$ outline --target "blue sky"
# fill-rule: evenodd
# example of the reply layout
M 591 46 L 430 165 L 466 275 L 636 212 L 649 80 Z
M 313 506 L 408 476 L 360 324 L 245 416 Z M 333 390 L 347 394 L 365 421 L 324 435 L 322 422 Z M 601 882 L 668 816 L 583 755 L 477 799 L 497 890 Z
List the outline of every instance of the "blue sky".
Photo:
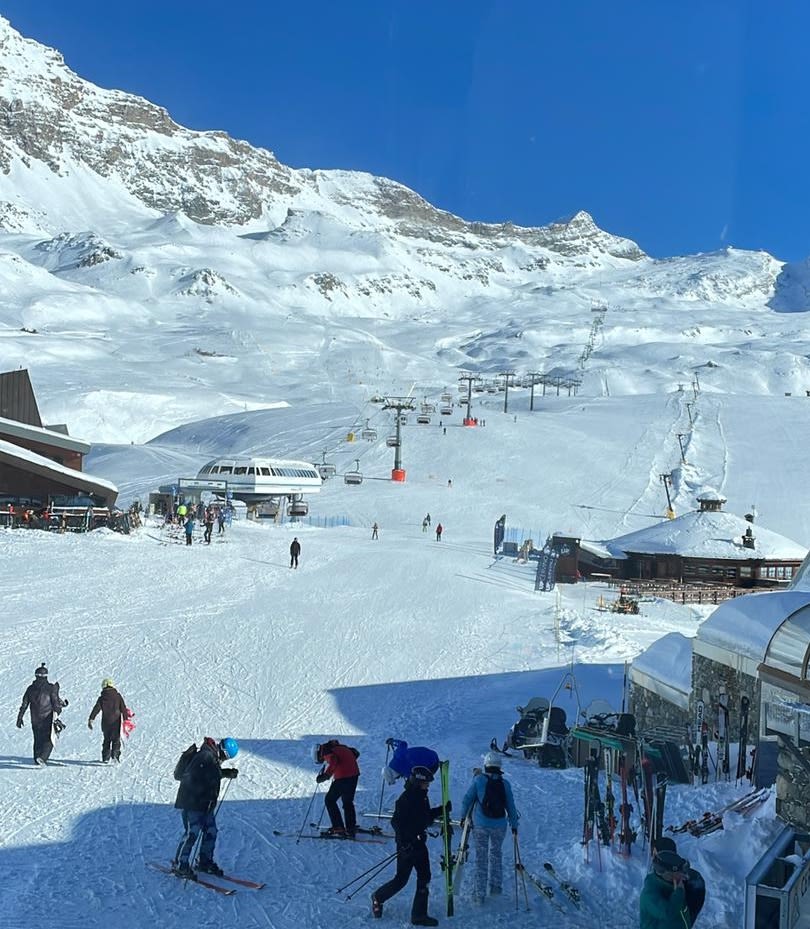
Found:
M 348 0 L 297 5 L 266 0 L 160 0 L 114 3 L 91 0 L 0 0 L 0 11 L 24 34 L 58 48 L 74 71 L 98 84 L 136 92 L 166 107 L 178 122 L 196 129 L 220 129 L 272 150 L 291 166 L 366 170 L 404 182 L 435 204 L 470 219 L 539 225 L 585 208 L 606 230 L 630 237 L 656 257 L 732 246 L 765 249 L 784 259 L 810 256 L 810 70 L 805 66 L 810 4 L 788 1 L 775 4 L 702 0 L 694 2 L 571 0 Z

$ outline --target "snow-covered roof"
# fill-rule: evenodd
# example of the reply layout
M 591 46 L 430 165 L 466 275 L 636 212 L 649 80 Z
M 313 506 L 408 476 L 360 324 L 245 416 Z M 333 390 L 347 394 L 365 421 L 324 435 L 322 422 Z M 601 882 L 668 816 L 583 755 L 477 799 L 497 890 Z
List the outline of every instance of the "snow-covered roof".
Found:
M 725 601 L 702 623 L 697 632 L 695 647 L 699 652 L 701 643 L 743 656 L 758 664 L 764 660 L 771 639 L 780 626 L 793 614 L 810 603 L 810 592 L 786 590 L 751 594 Z
M 0 462 L 58 481 L 80 491 L 99 494 L 113 503 L 118 494 L 118 488 L 110 482 L 59 464 L 43 456 L 9 442 L 0 440 Z
M 679 517 L 610 540 L 605 543 L 610 552 L 635 552 L 645 554 L 668 554 L 686 557 L 743 561 L 755 559 L 802 561 L 809 550 L 796 542 L 761 526 L 755 526 L 737 515 L 721 511 L 692 511 Z M 742 537 L 750 527 L 755 540 L 753 548 L 743 547 Z
M 597 557 L 604 559 L 614 559 L 622 560 L 626 559 L 626 555 L 621 552 L 615 552 L 608 549 L 604 543 L 581 539 L 579 545 L 580 549 L 584 550 Z
M 91 445 L 84 441 L 68 436 L 63 432 L 19 422 L 15 420 L 0 417 L 0 435 L 24 439 L 85 454 L 90 451 Z
M 692 654 L 692 639 L 674 631 L 664 636 L 653 643 L 633 661 L 630 672 L 631 681 L 659 695 L 669 702 L 686 709 L 688 705 L 691 688 Z

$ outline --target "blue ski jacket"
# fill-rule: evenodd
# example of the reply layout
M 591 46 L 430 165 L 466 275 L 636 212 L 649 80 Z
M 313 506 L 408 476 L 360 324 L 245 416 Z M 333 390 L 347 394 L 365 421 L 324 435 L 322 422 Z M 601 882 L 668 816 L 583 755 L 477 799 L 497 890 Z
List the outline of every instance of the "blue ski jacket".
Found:
M 505 827 L 507 818 L 512 829 L 518 829 L 518 816 L 510 783 L 499 773 L 481 773 L 475 776 L 463 799 L 460 817 L 464 818 L 472 811 L 473 827 L 485 827 L 492 828 Z M 487 782 L 491 778 L 501 779 L 504 783 L 506 802 L 506 816 L 500 819 L 495 819 L 485 816 L 481 809 L 481 803 L 483 799 Z

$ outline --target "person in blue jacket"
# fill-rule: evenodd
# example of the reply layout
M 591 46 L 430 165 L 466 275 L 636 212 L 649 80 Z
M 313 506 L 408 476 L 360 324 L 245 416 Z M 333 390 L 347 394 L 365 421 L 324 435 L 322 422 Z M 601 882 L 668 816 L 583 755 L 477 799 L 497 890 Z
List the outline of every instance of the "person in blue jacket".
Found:
M 401 777 L 407 779 L 410 775 L 413 768 L 418 766 L 426 767 L 434 776 L 439 767 L 439 756 L 434 750 L 423 746 L 416 746 L 410 747 L 406 741 L 392 738 L 386 740 L 386 746 L 394 752 L 387 766 L 383 770 L 383 777 L 388 785 L 393 785 L 397 779 Z
M 475 776 L 463 799 L 460 816 L 463 823 L 468 816 L 472 817 L 473 836 L 476 853 L 476 864 L 472 899 L 474 903 L 483 903 L 488 886 L 490 895 L 500 895 L 503 888 L 502 847 L 509 822 L 513 834 L 517 836 L 518 816 L 510 783 L 503 777 L 500 759 L 496 753 L 488 752 L 484 759 L 484 771 Z

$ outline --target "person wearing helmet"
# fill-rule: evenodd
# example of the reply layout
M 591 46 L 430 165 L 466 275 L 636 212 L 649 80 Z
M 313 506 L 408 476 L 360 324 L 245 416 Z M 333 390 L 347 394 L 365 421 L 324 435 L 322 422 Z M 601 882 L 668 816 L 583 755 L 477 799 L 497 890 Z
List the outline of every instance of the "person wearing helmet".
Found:
M 501 760 L 496 752 L 488 752 L 484 758 L 484 771 L 475 775 L 462 801 L 461 816 L 462 823 L 467 816 L 472 816 L 473 835 L 476 854 L 476 866 L 472 899 L 474 903 L 483 903 L 488 887 L 490 895 L 501 895 L 503 886 L 502 847 L 506 834 L 507 820 L 516 836 L 518 825 L 518 816 L 510 783 L 502 775 Z
M 226 760 L 235 758 L 238 752 L 238 744 L 235 739 L 229 737 L 218 742 L 207 736 L 198 750 L 195 743 L 183 752 L 175 768 L 174 777 L 180 782 L 174 807 L 181 811 L 184 833 L 178 847 L 171 867 L 177 876 L 193 880 L 196 876 L 190 861 L 191 854 L 201 834 L 197 870 L 214 875 L 222 875 L 222 870 L 214 861 L 213 855 L 217 836 L 215 813 L 222 779 L 232 779 L 237 777 L 237 768 L 222 768 L 221 764 Z
M 656 851 L 652 860 L 652 868 L 645 878 L 639 901 L 640 915 L 639 929 L 690 929 L 692 921 L 686 901 L 685 885 L 690 865 L 674 851 L 665 849 Z
M 313 756 L 316 762 L 322 764 L 323 768 L 316 777 L 316 783 L 321 783 L 333 779 L 324 801 L 331 825 L 327 832 L 333 835 L 354 837 L 357 827 L 354 800 L 360 772 L 357 760 L 359 753 L 357 749 L 341 744 L 336 738 L 315 747 Z M 338 807 L 338 799 L 342 803 L 345 823 Z
M 128 716 L 128 712 L 124 699 L 115 687 L 112 678 L 103 678 L 101 693 L 89 715 L 88 727 L 92 732 L 94 719 L 101 712 L 101 726 L 103 738 L 102 749 L 102 762 L 107 763 L 111 760 L 120 762 L 122 723 Z
M 44 663 L 35 670 L 35 678 L 24 694 L 16 722 L 17 728 L 23 728 L 25 711 L 30 708 L 30 717 L 33 734 L 33 757 L 34 763 L 41 766 L 46 764 L 53 749 L 53 732 L 55 720 L 69 701 L 60 697 L 58 683 L 48 682 L 48 670 Z
M 412 871 L 416 870 L 416 888 L 411 911 L 411 924 L 419 926 L 438 926 L 438 921 L 427 914 L 431 873 L 426 841 L 426 830 L 444 811 L 443 806 L 431 807 L 427 795 L 430 784 L 434 778 L 429 768 L 417 765 L 412 768 L 402 793 L 396 802 L 392 822 L 395 833 L 397 850 L 396 872 L 393 878 L 375 891 L 371 897 L 372 914 L 376 919 L 382 916 L 384 903 L 407 885 Z M 448 800 L 447 807 L 448 814 L 451 807 Z

